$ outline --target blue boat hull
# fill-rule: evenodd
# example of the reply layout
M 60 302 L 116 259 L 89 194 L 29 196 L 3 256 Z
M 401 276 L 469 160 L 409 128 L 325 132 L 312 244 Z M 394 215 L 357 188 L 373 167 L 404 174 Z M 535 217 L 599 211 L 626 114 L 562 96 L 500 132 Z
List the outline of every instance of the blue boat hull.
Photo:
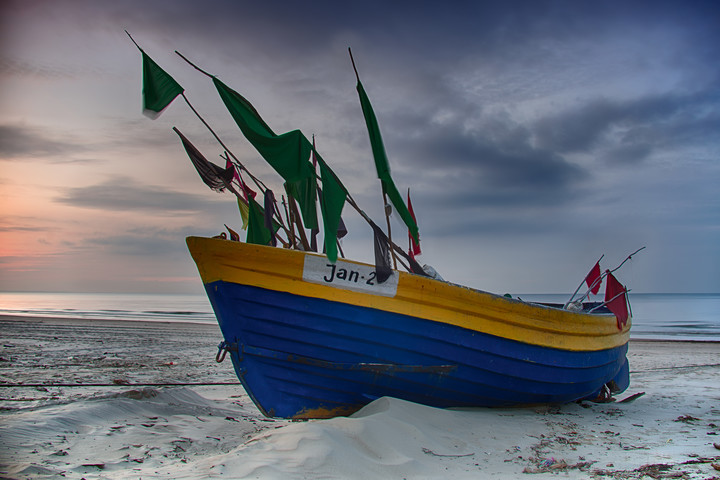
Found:
M 597 396 L 604 385 L 610 383 L 620 392 L 628 386 L 627 344 L 605 350 L 575 351 L 528 344 L 444 323 L 386 311 L 219 280 L 206 284 L 206 291 L 215 311 L 238 377 L 253 400 L 265 415 L 288 418 L 319 418 L 350 414 L 376 398 L 390 396 L 437 407 L 499 406 L 550 403 L 564 403 Z

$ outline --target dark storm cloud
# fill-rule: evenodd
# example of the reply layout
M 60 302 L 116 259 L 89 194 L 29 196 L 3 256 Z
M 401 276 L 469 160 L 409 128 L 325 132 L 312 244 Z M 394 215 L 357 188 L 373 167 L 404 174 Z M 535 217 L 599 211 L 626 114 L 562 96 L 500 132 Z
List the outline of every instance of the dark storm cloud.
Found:
M 718 10 L 712 2 L 699 2 L 684 7 L 674 2 L 614 2 L 518 1 L 509 6 L 491 2 L 455 2 L 450 9 L 445 3 L 417 5 L 409 2 L 346 4 L 319 1 L 306 5 L 269 2 L 249 5 L 225 0 L 202 3 L 153 2 L 151 23 L 166 15 L 164 40 L 205 49 L 207 43 L 238 61 L 256 52 L 251 68 L 273 68 L 279 64 L 293 74 L 268 80 L 282 83 L 281 95 L 312 92 L 313 101 L 321 101 L 325 94 L 315 60 L 339 42 L 354 48 L 360 61 L 360 72 L 378 113 L 394 169 L 413 185 L 425 183 L 430 187 L 421 194 L 441 198 L 449 206 L 462 204 L 471 199 L 476 204 L 512 208 L 543 205 L 552 206 L 572 202 L 590 175 L 586 168 L 571 161 L 569 155 L 580 152 L 618 163 L 639 163 L 667 144 L 709 131 L 714 119 L 699 114 L 707 104 L 690 94 L 656 95 L 620 101 L 612 97 L 599 97 L 567 109 L 560 107 L 544 112 L 536 122 L 524 124 L 483 111 L 480 98 L 470 99 L 469 92 L 453 84 L 449 77 L 462 76 L 476 67 L 483 67 L 493 88 L 502 87 L 502 78 L 492 78 L 495 67 L 506 73 L 520 66 L 523 92 L 502 91 L 510 107 L 517 92 L 532 97 L 535 88 L 562 88 L 562 83 L 544 83 L 547 76 L 574 77 L 577 58 L 565 58 L 566 47 L 584 45 L 573 54 L 592 54 L 622 33 L 634 32 L 640 20 L 650 30 L 666 31 L 680 39 L 682 45 L 699 47 L 671 60 L 679 67 L 705 61 L 718 34 L 713 26 Z M 394 103 L 385 109 L 382 90 L 395 90 L 399 98 L 419 100 L 401 112 Z M 442 110 L 452 111 L 453 119 L 440 124 L 431 119 Z M 210 25 L 227 40 L 219 42 L 202 25 Z M 367 147 L 360 129 L 353 138 L 361 148 Z M 357 104 L 350 114 L 357 116 Z M 557 71 L 558 64 L 568 71 Z
M 200 211 L 212 208 L 215 203 L 207 200 L 202 196 L 170 190 L 163 187 L 141 184 L 127 177 L 115 177 L 103 183 L 84 187 L 69 188 L 64 195 L 56 199 L 56 201 L 78 207 L 120 211 L 168 211 L 173 212 Z
M 473 128 L 466 127 L 463 117 L 457 117 L 440 125 L 425 122 L 419 118 L 406 118 L 399 124 L 414 125 L 409 131 L 393 131 L 397 135 L 404 133 L 399 140 L 395 138 L 392 143 L 397 149 L 402 160 L 402 174 L 419 177 L 411 183 L 426 185 L 425 195 L 441 198 L 447 206 L 458 206 L 464 204 L 503 206 L 516 206 L 525 203 L 552 205 L 570 200 L 575 187 L 589 177 L 582 167 L 569 162 L 559 154 L 548 149 L 536 148 L 532 143 L 532 132 L 508 118 L 500 116 L 495 118 L 475 118 Z
M 679 144 L 690 141 L 699 142 L 711 141 L 716 134 L 720 113 L 720 88 L 705 92 L 687 95 L 669 94 L 626 100 L 597 99 L 570 110 L 543 118 L 534 125 L 533 130 L 539 146 L 559 153 L 592 151 L 596 147 L 613 142 L 609 137 L 614 132 L 619 135 L 617 148 L 621 151 L 633 153 L 636 162 L 651 154 L 651 145 L 663 147 L 671 143 Z
M 439 65 L 446 65 L 462 58 L 476 58 L 492 61 L 497 59 L 531 61 L 541 61 L 554 53 L 551 47 L 618 33 L 618 28 L 636 29 L 638 21 L 649 28 L 660 26 L 669 29 L 689 23 L 694 27 L 686 34 L 706 46 L 707 54 L 712 54 L 717 43 L 718 8 L 714 2 L 637 1 L 579 2 L 574 1 L 536 0 L 513 1 L 509 4 L 490 1 L 456 1 L 449 5 L 443 2 L 381 1 L 349 2 L 324 1 L 310 2 L 209 0 L 202 2 L 163 0 L 148 2 L 140 0 L 117 2 L 75 1 L 73 10 L 63 2 L 47 2 L 39 9 L 22 2 L 5 0 L 6 11 L 26 10 L 35 16 L 41 14 L 79 24 L 87 31 L 117 31 L 118 36 L 124 35 L 117 25 L 131 26 L 141 38 L 145 32 L 166 46 L 183 49 L 197 46 L 197 52 L 210 50 L 239 59 L 247 58 L 246 52 L 253 52 L 253 63 L 283 62 L 315 66 L 314 59 L 341 43 L 352 42 L 357 48 L 389 53 L 386 59 L 378 61 L 385 67 L 396 63 L 398 57 L 406 64 L 431 61 Z M 3 23 L 7 31 L 12 31 L 12 25 Z M 84 12 L 78 19 L 77 11 Z
M 562 157 L 547 150 L 535 149 L 525 143 L 506 149 L 502 144 L 494 143 L 485 139 L 458 134 L 435 138 L 422 143 L 415 158 L 423 160 L 423 168 L 433 168 L 453 174 L 468 175 L 476 181 L 475 187 L 490 187 L 498 191 L 505 189 L 530 189 L 535 193 L 542 191 L 555 192 L 585 178 L 586 174 L 583 169 L 566 161 Z

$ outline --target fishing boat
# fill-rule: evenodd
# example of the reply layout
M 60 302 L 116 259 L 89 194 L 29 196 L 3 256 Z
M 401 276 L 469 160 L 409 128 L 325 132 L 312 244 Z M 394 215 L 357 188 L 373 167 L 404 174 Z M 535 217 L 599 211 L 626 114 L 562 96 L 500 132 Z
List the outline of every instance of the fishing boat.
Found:
M 176 127 L 182 145 L 205 184 L 216 191 L 234 193 L 247 231 L 246 241 L 226 225 L 231 237 L 187 237 L 187 245 L 194 260 L 224 337 L 218 349 L 218 362 L 229 354 L 238 378 L 259 409 L 267 416 L 297 419 L 324 418 L 351 414 L 377 398 L 389 396 L 437 407 L 473 407 L 563 403 L 585 399 L 604 399 L 627 388 L 630 379 L 626 356 L 631 325 L 626 290 L 608 270 L 601 275 L 598 262 L 584 280 L 589 292 L 560 305 L 532 303 L 449 283 L 415 261 L 420 239 L 409 196 L 406 205 L 392 179 L 378 123 L 353 61 L 358 93 L 386 209 L 393 208 L 408 228 L 409 252 L 397 246 L 386 233 L 366 215 L 315 147 L 299 130 L 276 135 L 247 99 L 179 54 L 185 61 L 210 78 L 244 136 L 285 181 L 281 209 L 272 191 L 237 159 L 188 101 L 181 86 L 145 54 L 136 42 L 143 56 L 143 105 L 156 117 L 180 94 L 225 150 L 226 168 L 210 163 Z M 350 205 L 373 228 L 375 265 L 345 259 L 338 240 L 346 233 L 341 216 L 344 205 Z M 596 293 L 603 279 L 607 277 L 605 302 L 583 302 L 590 292 Z M 319 254 L 315 239 L 319 226 L 316 204 L 320 205 L 325 254 Z M 262 207 L 241 174 L 251 179 L 263 198 Z
M 375 265 L 339 260 L 333 265 L 323 255 L 211 238 L 189 237 L 186 242 L 194 259 L 223 334 L 222 354 L 229 353 L 238 378 L 259 409 L 267 416 L 299 419 L 347 416 L 378 397 L 390 396 L 437 407 L 501 406 L 558 403 L 597 398 L 606 390 L 621 392 L 630 384 L 626 355 L 631 321 L 619 329 L 615 315 L 606 310 L 589 313 L 521 301 L 398 270 L 381 284 L 377 283 Z

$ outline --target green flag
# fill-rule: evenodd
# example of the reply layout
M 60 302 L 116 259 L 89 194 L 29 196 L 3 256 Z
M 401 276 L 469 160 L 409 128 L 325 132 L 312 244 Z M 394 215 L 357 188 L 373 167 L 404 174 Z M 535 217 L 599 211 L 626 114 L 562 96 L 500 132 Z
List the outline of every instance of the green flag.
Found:
M 316 188 L 315 173 L 309 160 L 312 145 L 298 129 L 279 135 L 275 134 L 270 127 L 266 124 L 252 105 L 241 95 L 228 87 L 219 80 L 213 76 L 213 81 L 222 100 L 244 135 L 270 165 L 285 179 L 288 192 L 299 202 L 305 227 L 310 229 L 318 227 L 316 204 Z
M 390 170 L 388 161 L 378 123 L 371 104 L 367 95 L 361 83 L 358 78 L 357 89 L 360 99 L 362 111 L 365 119 L 370 139 L 372 151 L 375 162 L 377 173 L 379 179 L 390 179 Z
M 317 228 L 317 212 L 316 208 L 317 186 L 316 176 L 306 177 L 294 182 L 287 181 L 284 185 L 287 193 L 297 200 L 304 223 L 307 228 L 313 228 Z M 309 220 L 315 222 L 313 227 L 308 225 Z
M 253 198 L 249 198 L 249 202 L 248 222 L 246 242 L 249 243 L 263 245 L 269 245 L 272 237 L 271 232 L 265 225 L 265 216 L 264 209 Z M 273 221 L 273 227 L 276 232 L 279 229 L 280 225 Z
M 389 165 L 377 119 L 374 112 L 368 97 L 358 77 L 357 88 L 363 113 L 366 123 L 369 135 L 374 159 L 378 177 L 382 182 L 384 191 L 389 197 L 391 202 L 406 225 L 415 241 L 419 241 L 419 234 L 417 225 L 404 202 L 395 185 L 391 177 Z
M 323 189 L 320 203 L 323 217 L 324 235 L 327 259 L 332 263 L 336 263 L 338 254 L 337 245 L 337 234 L 342 212 L 347 194 L 346 190 L 316 151 L 316 156 L 319 161 Z
M 146 115 L 152 118 L 157 118 L 162 112 L 184 89 L 167 73 L 152 60 L 145 52 L 141 50 L 143 61 L 143 110 Z

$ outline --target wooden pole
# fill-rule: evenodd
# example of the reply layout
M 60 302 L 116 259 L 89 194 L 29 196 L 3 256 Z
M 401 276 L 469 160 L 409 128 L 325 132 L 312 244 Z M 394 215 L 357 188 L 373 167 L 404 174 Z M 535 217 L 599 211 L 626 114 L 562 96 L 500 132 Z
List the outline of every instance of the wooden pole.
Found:
M 636 254 L 642 250 L 646 248 L 646 246 L 643 246 L 632 253 L 624 260 L 618 266 L 611 270 L 607 270 L 601 274 L 601 278 L 596 281 L 601 281 L 609 274 L 614 272 L 619 269 Z M 588 290 L 580 299 L 580 301 L 587 297 L 595 284 L 595 282 Z M 628 291 L 630 290 L 625 290 Z
M 342 184 L 346 194 L 346 200 L 357 213 L 370 225 L 375 225 L 376 226 L 372 219 L 362 210 L 351 195 L 344 186 L 335 173 L 323 159 L 318 156 L 318 161 L 323 163 L 324 167 L 331 173 L 340 186 Z M 225 147 L 225 148 L 234 160 L 238 161 L 239 166 L 248 173 L 254 181 L 259 182 L 262 186 L 258 185 L 258 188 L 263 189 L 264 185 L 258 180 L 240 163 L 230 150 Z M 174 53 L 176 53 L 195 69 L 209 77 L 213 77 L 212 75 L 199 68 L 177 51 Z M 388 239 L 392 250 L 396 251 L 404 256 L 404 251 L 398 246 Z M 308 245 L 307 239 L 304 234 L 304 228 L 300 228 L 301 242 L 303 242 L 303 246 Z M 293 211 L 293 205 L 295 210 L 297 210 L 297 206 L 295 206 L 292 198 L 289 198 L 291 216 Z M 359 78 L 353 59 L 352 64 L 359 82 Z M 413 271 L 409 267 L 405 266 L 408 271 Z M 220 139 L 212 132 L 218 141 Z M 351 59 L 352 61 L 352 54 L 349 48 Z M 286 231 L 288 231 L 286 227 L 281 223 Z M 221 142 L 223 146 L 225 145 Z
M 294 198 L 289 195 L 288 200 L 290 206 L 290 210 L 293 217 L 298 226 L 298 231 L 303 247 L 304 251 L 310 251 L 310 245 L 308 241 L 299 211 L 296 203 Z
M 387 202 L 387 197 L 383 186 L 383 196 L 382 194 L 383 202 L 383 208 L 387 226 L 388 236 L 389 243 L 392 243 L 392 235 L 391 230 L 390 215 L 392 210 L 392 206 Z M 394 249 L 390 248 L 393 261 L 393 266 L 397 271 L 397 260 Z

